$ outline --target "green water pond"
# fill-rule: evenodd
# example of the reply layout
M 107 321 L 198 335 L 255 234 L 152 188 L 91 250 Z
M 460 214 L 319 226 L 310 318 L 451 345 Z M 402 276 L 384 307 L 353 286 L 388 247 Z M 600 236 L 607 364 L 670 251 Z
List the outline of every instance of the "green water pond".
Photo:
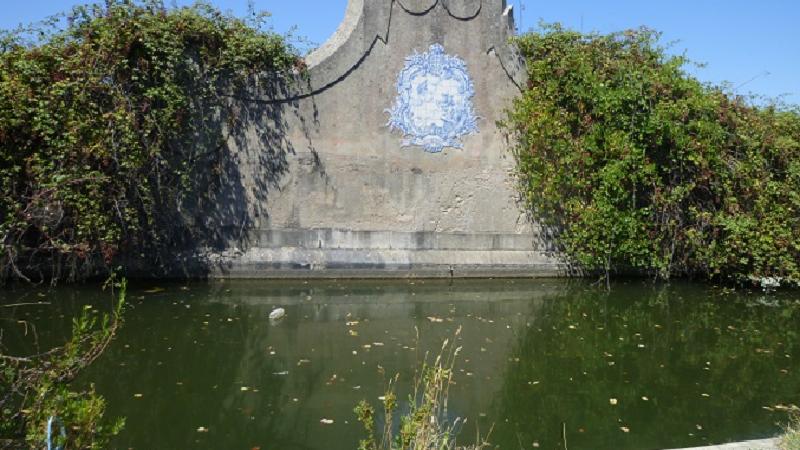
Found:
M 500 449 L 563 449 L 565 436 L 570 450 L 660 449 L 701 445 L 775 436 L 787 419 L 787 410 L 800 403 L 800 300 L 798 292 L 729 291 L 701 284 L 679 283 L 658 286 L 642 281 L 616 283 L 609 292 L 580 281 L 534 280 L 406 281 L 228 281 L 130 285 L 125 325 L 107 352 L 76 382 L 84 386 L 92 382 L 108 402 L 109 415 L 126 417 L 127 425 L 112 446 L 121 449 L 355 450 L 362 434 L 352 409 L 363 398 L 377 406 L 389 376 L 399 374 L 398 392 L 401 399 L 408 396 L 415 369 L 426 353 L 434 353 L 461 327 L 456 343 L 461 346 L 448 406 L 449 419 L 466 419 L 459 442 L 469 444 L 479 432 Z M 99 311 L 108 310 L 111 295 L 94 286 L 0 291 L 0 304 L 44 302 L 1 309 L 4 345 L 10 354 L 23 354 L 61 343 L 68 336 L 71 318 L 87 304 Z M 287 312 L 282 321 L 270 322 L 268 314 L 279 306 Z

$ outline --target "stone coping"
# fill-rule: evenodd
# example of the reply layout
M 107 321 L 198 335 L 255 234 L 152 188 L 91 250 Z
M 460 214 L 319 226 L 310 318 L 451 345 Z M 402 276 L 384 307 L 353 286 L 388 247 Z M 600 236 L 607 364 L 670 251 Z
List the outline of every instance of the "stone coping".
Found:
M 242 253 L 212 255 L 208 276 L 212 278 L 475 278 L 514 277 L 535 278 L 568 276 L 568 268 L 556 259 L 536 251 L 489 250 L 479 251 L 449 250 L 378 250 L 356 249 L 313 249 L 291 248 L 254 248 Z
M 771 438 L 773 439 L 754 440 L 718 445 L 700 447 L 696 447 L 680 449 L 672 449 L 675 450 L 778 450 L 778 446 L 779 438 Z
M 258 229 L 250 231 L 250 241 L 253 246 L 259 248 L 346 249 L 391 250 L 485 250 L 533 251 L 537 250 L 536 235 L 530 233 L 480 233 L 425 231 L 413 231 L 352 230 L 342 229 L 321 228 L 317 229 Z

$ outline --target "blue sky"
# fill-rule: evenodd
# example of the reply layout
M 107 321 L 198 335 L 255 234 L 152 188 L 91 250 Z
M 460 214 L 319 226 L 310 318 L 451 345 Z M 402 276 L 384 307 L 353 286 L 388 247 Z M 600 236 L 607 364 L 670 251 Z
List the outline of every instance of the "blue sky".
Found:
M 751 93 L 772 97 L 786 95 L 783 100 L 800 105 L 800 0 L 667 0 L 657 1 L 635 0 L 568 0 L 548 1 L 508 0 L 516 8 L 519 28 L 526 29 L 536 26 L 539 21 L 560 22 L 569 27 L 585 31 L 610 32 L 644 25 L 663 32 L 665 42 L 676 41 L 672 51 L 685 52 L 694 61 L 705 63 L 707 67 L 690 70 L 701 80 L 717 83 L 727 82 L 741 94 Z M 271 24 L 276 31 L 283 33 L 295 28 L 295 33 L 317 44 L 324 42 L 335 30 L 343 16 L 347 0 L 253 0 L 255 8 L 272 12 Z M 36 21 L 86 1 L 76 0 L 25 0 L 6 2 L 0 21 L 0 28 L 12 28 L 21 23 Z M 246 13 L 249 0 L 210 0 L 219 7 L 241 15 Z M 191 0 L 174 0 L 179 4 L 189 4 Z

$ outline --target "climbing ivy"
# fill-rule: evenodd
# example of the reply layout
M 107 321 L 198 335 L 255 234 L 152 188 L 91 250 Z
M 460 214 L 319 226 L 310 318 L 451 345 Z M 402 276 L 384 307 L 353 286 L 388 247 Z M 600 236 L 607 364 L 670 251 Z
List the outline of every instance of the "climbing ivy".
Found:
M 195 231 L 186 211 L 189 200 L 216 188 L 214 175 L 228 156 L 224 122 L 232 120 L 223 93 L 242 88 L 259 74 L 284 72 L 299 64 L 296 53 L 286 40 L 264 28 L 265 13 L 253 13 L 246 19 L 238 19 L 202 2 L 190 7 L 167 8 L 158 0 L 108 0 L 103 3 L 76 7 L 68 14 L 33 27 L 3 33 L 0 37 L 0 281 L 12 278 L 72 279 L 105 274 L 120 261 L 143 257 L 155 260 L 192 240 Z
M 800 279 L 800 108 L 771 104 L 761 107 L 720 87 L 705 85 L 686 73 L 686 57 L 670 55 L 659 43 L 659 33 L 642 29 L 604 35 L 579 33 L 554 25 L 543 25 L 541 30 L 515 39 L 528 68 L 529 80 L 503 123 L 515 139 L 515 150 L 524 198 L 574 263 L 586 270 L 609 274 L 615 272 L 644 272 L 663 279 L 678 276 L 699 276 L 737 281 L 775 276 L 796 284 Z

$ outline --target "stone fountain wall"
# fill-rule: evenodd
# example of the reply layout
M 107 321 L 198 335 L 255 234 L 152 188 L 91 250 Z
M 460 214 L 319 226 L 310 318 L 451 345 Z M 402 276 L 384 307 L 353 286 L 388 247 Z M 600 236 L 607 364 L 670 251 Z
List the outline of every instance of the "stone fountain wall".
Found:
M 515 188 L 514 163 L 507 140 L 496 124 L 525 80 L 525 73 L 508 42 L 514 31 L 513 13 L 504 0 L 350 0 L 343 23 L 331 39 L 306 58 L 308 73 L 295 80 L 274 80 L 268 87 L 232 97 L 240 112 L 229 145 L 234 156 L 227 173 L 228 192 L 220 193 L 217 208 L 207 216 L 230 236 L 216 249 L 208 249 L 211 277 L 378 277 L 555 276 L 564 274 L 564 267 L 550 249 L 535 221 L 524 211 Z

